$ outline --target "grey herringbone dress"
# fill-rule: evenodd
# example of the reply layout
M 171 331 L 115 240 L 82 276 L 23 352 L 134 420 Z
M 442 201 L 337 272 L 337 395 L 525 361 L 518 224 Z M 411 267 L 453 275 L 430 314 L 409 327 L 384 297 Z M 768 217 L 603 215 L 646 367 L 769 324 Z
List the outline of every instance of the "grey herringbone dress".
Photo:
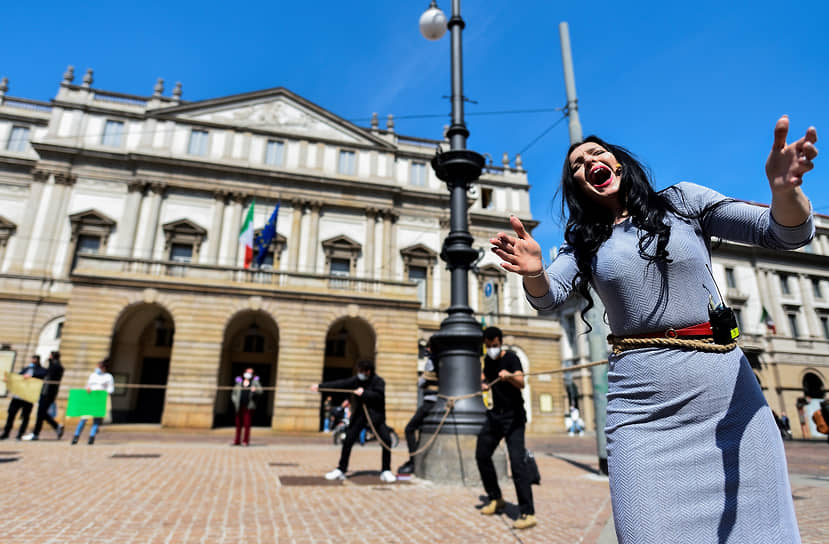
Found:
M 609 359 L 607 422 L 608 457 L 612 503 L 617 534 L 621 544 L 800 543 L 782 442 L 773 417 L 744 354 L 739 349 L 723 354 L 674 349 L 643 348 L 624 352 Z M 774 248 L 791 249 L 805 245 L 815 233 L 812 219 L 796 229 L 783 227 L 773 221 L 769 209 L 740 202 L 728 202 L 704 213 L 699 220 L 685 220 L 670 214 L 671 233 L 668 247 L 670 262 L 665 266 L 649 265 L 638 254 L 639 231 L 628 220 L 616 226 L 593 260 L 593 287 L 605 305 L 612 334 L 620 336 L 680 328 L 708 321 L 707 306 L 710 292 L 717 301 L 716 288 L 705 264 L 710 265 L 708 236 Z M 552 290 L 543 297 L 527 297 L 536 309 L 551 309 L 567 299 L 577 268 L 571 249 L 565 246 L 547 270 Z M 682 183 L 662 193 L 680 210 L 694 215 L 726 197 L 697 185 Z

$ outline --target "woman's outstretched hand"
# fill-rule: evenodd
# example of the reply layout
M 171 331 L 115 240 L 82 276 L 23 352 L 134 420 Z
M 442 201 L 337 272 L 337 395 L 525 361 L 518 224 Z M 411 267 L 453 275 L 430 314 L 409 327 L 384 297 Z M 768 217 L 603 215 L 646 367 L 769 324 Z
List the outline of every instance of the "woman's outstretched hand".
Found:
M 492 250 L 502 261 L 501 266 L 507 270 L 525 276 L 540 276 L 544 269 L 541 249 L 538 243 L 527 232 L 520 220 L 514 216 L 510 216 L 510 223 L 516 235 L 515 237 L 499 232 L 495 237 L 490 239 L 490 243 L 493 245 Z
M 773 193 L 790 190 L 801 185 L 803 181 L 803 175 L 814 167 L 812 160 L 817 156 L 818 151 L 814 144 L 817 140 L 817 133 L 815 127 L 809 127 L 803 137 L 789 144 L 786 143 L 789 126 L 789 119 L 787 115 L 783 115 L 777 122 L 774 129 L 774 142 L 765 167 L 766 173 Z

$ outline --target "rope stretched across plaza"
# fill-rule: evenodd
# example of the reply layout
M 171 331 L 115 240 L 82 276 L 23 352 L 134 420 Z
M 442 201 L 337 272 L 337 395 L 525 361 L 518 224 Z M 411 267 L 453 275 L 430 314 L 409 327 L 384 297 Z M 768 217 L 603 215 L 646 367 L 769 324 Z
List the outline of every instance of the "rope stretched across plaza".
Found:
M 449 396 L 439 394 L 438 397 L 446 400 L 445 409 L 440 421 L 435 431 L 423 445 L 409 455 L 413 457 L 428 449 L 436 439 L 440 432 L 446 420 L 453 409 L 456 402 L 458 401 L 481 396 L 494 385 L 503 379 L 500 376 L 486 384 L 486 389 L 462 395 Z M 551 370 L 528 373 L 521 373 L 525 377 L 566 372 L 588 368 L 608 363 L 607 359 L 594 362 Z M 381 446 L 391 452 L 393 448 L 385 443 L 378 433 L 370 416 L 367 406 L 363 403 L 362 407 L 372 432 Z M 328 388 L 318 388 L 317 392 L 347 393 L 352 394 L 355 390 Z M 508 378 L 515 375 L 514 373 L 504 376 Z

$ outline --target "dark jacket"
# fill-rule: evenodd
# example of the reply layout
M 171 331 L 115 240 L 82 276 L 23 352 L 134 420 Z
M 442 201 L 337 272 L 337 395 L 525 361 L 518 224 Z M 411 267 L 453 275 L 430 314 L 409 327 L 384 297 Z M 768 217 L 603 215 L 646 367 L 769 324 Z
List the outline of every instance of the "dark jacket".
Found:
M 385 423 L 385 381 L 374 373 L 365 382 L 354 376 L 349 378 L 320 383 L 319 389 L 341 389 L 354 390 L 362 386 L 364 390 L 362 396 L 352 395 L 350 424 L 366 426 L 364 404 L 368 409 L 372 422 L 375 426 Z
M 250 381 L 249 387 L 243 389 L 243 377 L 236 377 L 234 386 L 231 393 L 231 399 L 235 409 L 238 412 L 240 408 L 240 404 L 243 396 L 243 390 L 247 392 L 247 397 L 248 401 L 247 406 L 247 410 L 255 410 L 256 406 L 256 402 L 263 392 L 262 386 L 258 376 L 254 376 Z
M 53 360 L 47 368 L 44 379 L 46 381 L 60 382 L 64 372 L 64 368 L 59 360 Z M 50 384 L 48 383 L 43 386 L 41 393 L 41 399 L 54 400 L 58 394 L 59 388 L 59 383 Z

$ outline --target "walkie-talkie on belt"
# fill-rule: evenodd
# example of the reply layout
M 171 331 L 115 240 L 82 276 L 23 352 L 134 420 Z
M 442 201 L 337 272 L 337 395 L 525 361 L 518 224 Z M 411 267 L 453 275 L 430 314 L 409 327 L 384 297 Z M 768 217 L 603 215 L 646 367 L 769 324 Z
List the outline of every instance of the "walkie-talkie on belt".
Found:
M 708 308 L 709 320 L 713 333 L 713 339 L 716 344 L 727 345 L 732 343 L 740 336 L 740 332 L 736 317 L 732 309 L 724 304 L 724 300 L 715 281 L 709 267 L 705 265 L 711 275 L 720 300 L 719 304 L 715 305 L 712 296 L 709 291 L 709 306 Z

